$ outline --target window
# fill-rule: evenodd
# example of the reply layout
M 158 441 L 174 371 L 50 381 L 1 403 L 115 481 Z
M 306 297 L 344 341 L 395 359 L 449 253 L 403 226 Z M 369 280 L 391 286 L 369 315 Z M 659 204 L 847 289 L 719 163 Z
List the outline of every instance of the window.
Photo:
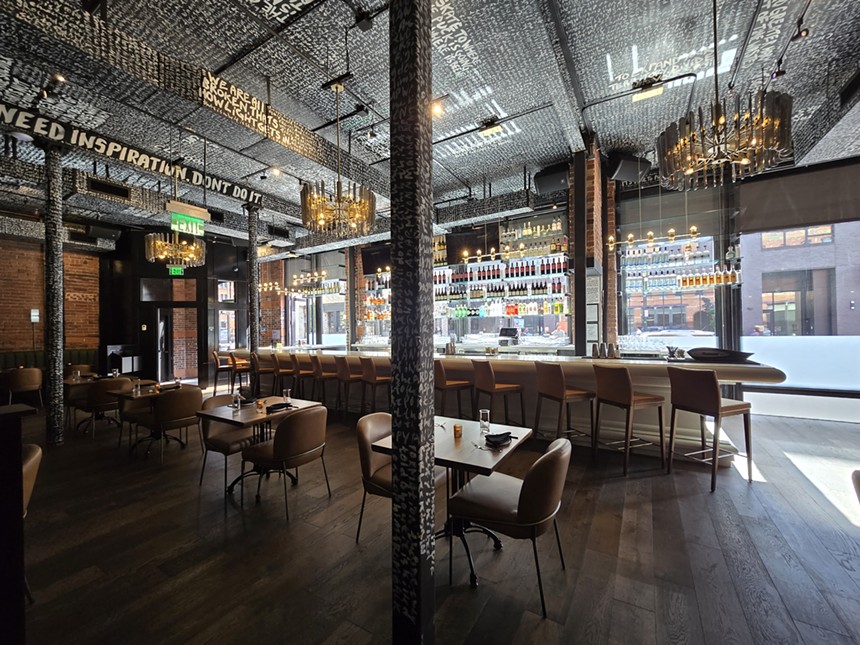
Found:
M 761 249 L 772 249 L 810 245 L 828 244 L 833 242 L 833 225 L 819 225 L 803 228 L 789 229 L 777 231 L 769 231 L 761 233 Z
M 218 302 L 232 303 L 235 302 L 235 283 L 232 281 L 219 281 L 217 289 L 217 298 Z

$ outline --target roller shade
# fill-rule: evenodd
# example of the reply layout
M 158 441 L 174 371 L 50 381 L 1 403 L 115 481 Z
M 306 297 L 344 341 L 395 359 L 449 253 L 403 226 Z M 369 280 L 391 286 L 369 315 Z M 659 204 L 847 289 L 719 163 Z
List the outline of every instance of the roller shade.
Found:
M 860 164 L 842 166 L 776 176 L 754 182 L 738 184 L 738 204 L 741 210 L 739 224 L 741 232 L 747 233 L 833 223 L 860 219 Z

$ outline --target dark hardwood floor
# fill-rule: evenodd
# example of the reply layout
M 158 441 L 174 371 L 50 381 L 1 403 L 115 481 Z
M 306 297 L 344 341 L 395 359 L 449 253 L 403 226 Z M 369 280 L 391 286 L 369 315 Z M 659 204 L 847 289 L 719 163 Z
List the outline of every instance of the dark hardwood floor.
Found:
M 575 447 L 559 521 L 568 569 L 562 570 L 551 532 L 538 540 L 549 618 L 542 618 L 530 543 L 507 540 L 499 553 L 482 536 L 469 536 L 481 585 L 471 590 L 462 546 L 454 544 L 454 586 L 448 586 L 448 541 L 436 543 L 436 640 L 440 643 L 860 643 L 860 508 L 851 486 L 850 470 L 860 467 L 860 425 L 754 417 L 756 483 L 748 485 L 744 460 L 720 472 L 717 490 L 711 495 L 705 467 L 681 463 L 671 477 L 661 473 L 657 459 L 633 457 L 631 475 L 621 478 L 621 455 L 603 452 L 593 464 L 586 449 Z M 70 434 L 64 446 L 46 451 L 26 522 L 27 569 L 36 604 L 28 608 L 28 634 L 30 643 L 377 643 L 390 641 L 390 501 L 369 496 L 360 545 L 353 542 L 362 492 L 353 427 L 333 422 L 328 430 L 327 463 L 333 494 L 329 500 L 319 462 L 300 468 L 299 486 L 289 488 L 291 521 L 285 521 L 281 482 L 275 477 L 263 482 L 262 503 L 256 506 L 251 488 L 241 508 L 238 492 L 224 503 L 221 455 L 211 455 L 203 487 L 197 485 L 202 455 L 195 435 L 186 451 L 170 444 L 161 469 L 156 456 L 129 460 L 127 451 L 116 447 L 117 429 L 101 425 L 95 437 Z M 504 470 L 521 476 L 546 445 L 536 441 L 513 453 Z M 24 439 L 42 443 L 42 419 L 29 420 Z M 444 518 L 444 494 L 437 495 L 437 517 Z M 739 445 L 739 426 L 731 423 L 729 433 Z

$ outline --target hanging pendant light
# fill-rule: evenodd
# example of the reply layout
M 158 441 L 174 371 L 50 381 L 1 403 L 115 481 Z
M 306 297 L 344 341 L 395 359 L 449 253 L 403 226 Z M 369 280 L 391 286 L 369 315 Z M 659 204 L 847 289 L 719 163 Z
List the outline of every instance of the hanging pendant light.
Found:
M 352 183 L 344 192 L 341 177 L 340 104 L 340 95 L 344 88 L 343 83 L 331 83 L 331 89 L 335 92 L 336 102 L 337 151 L 337 179 L 333 192 L 326 192 L 325 182 L 305 183 L 301 191 L 301 213 L 304 227 L 314 233 L 319 233 L 342 239 L 367 234 L 372 228 L 375 222 L 376 205 L 374 193 L 363 185 Z
M 713 0 L 714 76 L 714 103 L 704 109 L 700 106 L 697 112 L 690 112 L 671 124 L 656 138 L 657 157 L 662 185 L 668 189 L 685 190 L 721 186 L 762 172 L 781 164 L 792 156 L 791 130 L 792 98 L 789 94 L 764 89 L 749 94 L 745 102 L 739 95 L 733 102 L 720 101 L 718 67 L 717 0 Z

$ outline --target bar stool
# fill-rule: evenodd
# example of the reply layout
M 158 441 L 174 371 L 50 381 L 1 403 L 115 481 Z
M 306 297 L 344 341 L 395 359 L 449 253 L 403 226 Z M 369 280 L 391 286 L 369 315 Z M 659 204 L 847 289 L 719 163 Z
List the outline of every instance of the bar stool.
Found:
M 563 370 L 561 364 L 535 361 L 538 394 L 535 421 L 535 431 L 538 431 L 543 397 L 550 399 L 559 403 L 557 434 L 556 439 L 561 436 L 566 411 L 567 426 L 565 431 L 581 436 L 588 436 L 593 448 L 595 447 L 594 422 L 594 400 L 596 396 L 594 392 L 584 389 L 567 387 Z M 570 427 L 571 414 L 570 405 L 577 402 L 589 402 L 590 420 L 589 433 L 585 433 Z
M 349 392 L 351 383 L 362 381 L 362 374 L 353 372 L 351 368 L 349 360 L 346 356 L 335 356 L 336 372 L 338 382 L 338 386 L 336 404 L 336 408 L 341 409 L 341 402 L 343 399 L 343 411 L 344 419 L 348 412 L 349 402 Z M 345 395 L 341 400 L 341 389 Z
M 490 410 L 492 410 L 495 396 L 500 394 L 503 398 L 505 413 L 505 424 L 509 424 L 509 416 L 508 395 L 519 393 L 521 406 L 522 427 L 526 427 L 525 411 L 522 386 L 515 384 L 507 384 L 497 383 L 492 365 L 489 361 L 472 360 L 474 379 L 473 412 L 477 412 L 481 394 L 486 394 L 490 396 Z
M 391 376 L 378 375 L 376 364 L 372 358 L 366 357 L 361 357 L 362 377 L 361 375 L 362 388 L 361 414 L 365 414 L 366 391 L 368 386 L 371 386 L 372 398 L 372 408 L 371 412 L 376 412 L 376 392 L 379 385 L 388 385 L 388 401 L 390 410 L 391 394 Z
M 216 350 L 212 350 L 213 361 L 215 368 L 215 376 L 213 388 L 213 397 L 216 393 L 218 384 L 218 378 L 220 374 L 224 373 L 228 374 L 228 380 L 232 394 L 234 382 L 232 374 L 233 374 L 232 361 L 228 358 L 221 357 Z
M 298 395 L 304 396 L 304 388 L 303 379 L 314 378 L 313 367 L 308 354 L 303 354 L 291 353 L 290 356 L 293 366 L 293 376 Z
M 256 352 L 251 352 L 250 356 L 251 362 L 251 375 L 253 379 L 253 386 L 254 392 L 258 397 L 260 394 L 260 377 L 263 375 L 270 375 L 273 377 L 272 390 L 272 395 L 274 395 L 275 378 L 274 373 L 275 369 L 273 363 L 265 364 L 264 363 Z
M 275 382 L 273 385 L 275 393 L 279 384 L 281 390 L 286 389 L 285 376 L 290 378 L 289 384 L 291 388 L 295 386 L 294 368 L 291 358 L 287 355 L 280 355 L 275 352 L 272 357 L 274 368 L 274 376 Z
M 463 390 L 470 390 L 470 399 L 473 398 L 471 394 L 472 386 L 471 382 L 466 380 L 450 380 L 447 378 L 446 371 L 441 359 L 434 359 L 434 390 L 441 391 L 441 415 L 445 416 L 446 395 L 448 391 L 457 391 L 458 418 L 463 418 L 462 405 L 462 399 L 461 395 Z M 472 414 L 474 417 L 475 413 L 473 408 Z
M 652 442 L 636 437 L 632 433 L 634 410 L 653 407 L 657 407 L 660 439 L 661 467 L 665 467 L 664 433 L 662 408 L 666 400 L 662 396 L 638 392 L 634 392 L 629 371 L 626 367 L 611 367 L 594 365 L 594 369 L 597 385 L 597 406 L 593 444 L 595 449 L 599 440 L 601 404 L 606 404 L 626 410 L 626 428 L 624 441 L 615 441 L 604 444 L 614 449 L 617 444 L 624 443 L 624 463 L 623 472 L 626 477 L 628 469 L 630 449 L 650 445 L 657 445 Z
M 704 370 L 667 367 L 671 388 L 671 399 L 672 407 L 670 425 L 668 472 L 671 473 L 673 458 L 676 421 L 676 411 L 681 410 L 699 414 L 701 438 L 701 450 L 681 454 L 686 457 L 712 465 L 711 492 L 715 490 L 719 459 L 732 456 L 731 452 L 719 449 L 719 438 L 722 419 L 729 416 L 743 415 L 745 445 L 748 469 L 748 482 L 752 482 L 751 434 L 750 402 L 722 398 L 716 374 L 713 370 Z M 705 416 L 714 418 L 713 446 L 709 450 L 706 446 L 705 431 Z M 709 451 L 712 456 L 704 457 Z
M 249 361 L 237 358 L 234 352 L 229 352 L 229 354 L 231 365 L 231 393 L 235 387 L 236 378 L 238 377 L 240 390 L 243 383 L 242 375 L 247 375 L 249 379 L 249 384 L 250 386 L 251 366 Z
M 321 401 L 324 406 L 326 402 L 325 382 L 332 381 L 338 378 L 336 371 L 326 371 L 319 355 L 313 354 L 310 357 L 314 378 L 311 398 L 314 398 L 318 383 L 321 390 Z

